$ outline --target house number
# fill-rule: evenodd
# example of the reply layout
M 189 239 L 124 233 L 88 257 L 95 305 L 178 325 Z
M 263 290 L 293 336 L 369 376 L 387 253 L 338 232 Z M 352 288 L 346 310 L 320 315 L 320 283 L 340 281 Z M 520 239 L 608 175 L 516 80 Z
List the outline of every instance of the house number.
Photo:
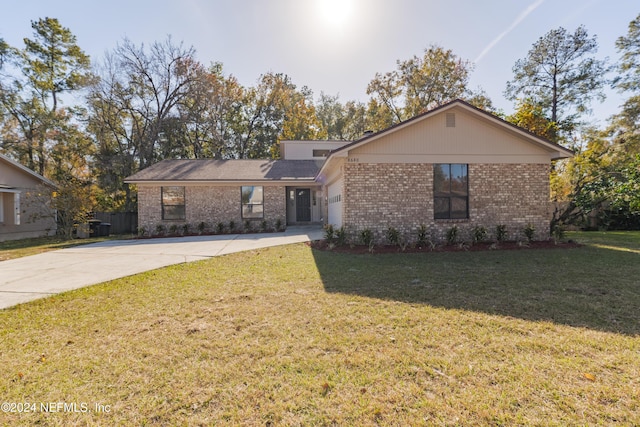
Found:
M 359 158 L 348 158 L 348 162 L 351 163 L 357 163 L 359 162 Z

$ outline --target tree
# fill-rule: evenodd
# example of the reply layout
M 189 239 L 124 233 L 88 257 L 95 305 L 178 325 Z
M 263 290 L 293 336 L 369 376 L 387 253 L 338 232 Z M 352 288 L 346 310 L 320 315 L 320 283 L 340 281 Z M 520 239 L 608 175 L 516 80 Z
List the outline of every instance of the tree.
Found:
M 606 62 L 595 58 L 598 46 L 595 36 L 590 37 L 585 28 L 581 26 L 572 35 L 562 27 L 549 32 L 534 43 L 526 58 L 518 60 L 513 68 L 514 79 L 506 84 L 505 96 L 509 99 L 514 100 L 520 98 L 530 99 L 536 104 L 542 107 L 544 113 L 552 122 L 556 123 L 561 134 L 569 134 L 574 130 L 581 114 L 589 111 L 589 104 L 593 98 L 604 100 L 605 95 L 602 90 L 606 83 L 604 76 L 608 69 Z M 559 135 L 553 140 L 557 140 L 563 135 Z
M 634 20 L 630 22 L 627 35 L 619 37 L 616 42 L 617 49 L 622 55 L 621 60 L 618 65 L 619 75 L 614 81 L 614 86 L 623 91 L 640 92 L 640 13 Z
M 107 55 L 100 69 L 100 78 L 92 85 L 88 98 L 90 112 L 89 129 L 96 141 L 97 149 L 94 167 L 101 187 L 105 193 L 101 195 L 103 203 L 112 208 L 129 210 L 135 208 L 135 196 L 123 182 L 124 178 L 176 152 L 175 141 L 167 137 L 181 134 L 176 129 L 176 119 L 179 115 L 178 106 L 189 99 L 200 78 L 200 65 L 195 61 L 193 48 L 185 48 L 172 42 L 169 36 L 165 41 L 153 43 L 147 50 L 144 45 L 138 46 L 126 39 Z
M 557 134 L 557 125 L 545 116 L 542 106 L 529 99 L 518 101 L 517 110 L 511 115 L 506 117 L 507 121 L 529 131 L 530 132 L 539 136 L 553 141 Z
M 438 46 L 433 45 L 425 50 L 423 57 L 415 57 L 404 61 L 397 61 L 397 70 L 383 74 L 377 73 L 367 88 L 367 93 L 374 96 L 376 103 L 376 110 L 380 112 L 379 107 L 383 107 L 388 111 L 383 114 L 392 116 L 392 122 L 397 123 L 407 119 L 457 98 L 464 98 L 470 94 L 467 88 L 469 74 L 473 68 L 471 63 L 458 57 L 450 50 L 446 50 Z
M 61 94 L 81 90 L 88 84 L 92 77 L 89 58 L 76 43 L 76 37 L 55 18 L 46 18 L 31 22 L 34 33 L 33 39 L 24 38 L 25 48 L 21 50 L 9 47 L 3 42 L 4 57 L 9 59 L 22 74 L 8 79 L 10 83 L 0 86 L 0 102 L 11 117 L 3 129 L 8 135 L 2 147 L 32 169 L 45 176 L 51 173 L 47 168 L 53 146 L 64 141 L 64 134 L 52 132 L 54 128 L 65 125 L 57 122 L 61 120 L 72 120 L 77 117 L 72 108 L 60 109 L 59 100 Z M 54 134 L 58 139 L 52 140 Z

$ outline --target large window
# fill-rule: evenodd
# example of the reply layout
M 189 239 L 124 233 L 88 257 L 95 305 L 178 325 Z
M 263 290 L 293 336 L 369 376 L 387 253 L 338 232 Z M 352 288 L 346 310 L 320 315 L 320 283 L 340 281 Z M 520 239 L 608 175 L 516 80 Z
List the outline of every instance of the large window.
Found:
M 468 165 L 464 164 L 434 164 L 434 219 L 465 219 L 469 217 L 468 210 Z
M 263 186 L 242 186 L 241 192 L 242 206 L 242 219 L 259 219 L 263 218 L 264 212 L 264 207 Z
M 186 216 L 185 201 L 185 187 L 179 186 L 167 186 L 162 188 L 162 220 L 185 220 Z

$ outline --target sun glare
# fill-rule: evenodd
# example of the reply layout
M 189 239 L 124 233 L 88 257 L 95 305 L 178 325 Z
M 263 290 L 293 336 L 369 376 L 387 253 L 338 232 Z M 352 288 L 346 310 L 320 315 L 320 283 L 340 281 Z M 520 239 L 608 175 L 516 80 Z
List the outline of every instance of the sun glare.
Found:
M 353 11 L 353 0 L 317 0 L 317 8 L 320 18 L 327 24 L 333 27 L 343 27 L 350 18 Z

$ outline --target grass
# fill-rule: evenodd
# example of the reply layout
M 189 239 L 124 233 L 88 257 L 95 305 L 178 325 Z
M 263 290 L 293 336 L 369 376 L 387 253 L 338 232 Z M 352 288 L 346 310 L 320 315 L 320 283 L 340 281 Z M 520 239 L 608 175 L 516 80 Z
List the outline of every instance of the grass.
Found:
M 575 249 L 409 254 L 350 255 L 316 251 L 302 244 L 231 255 L 200 262 L 175 266 L 59 295 L 0 311 L 0 395 L 3 401 L 37 403 L 36 413 L 0 413 L 0 425 L 347 425 L 639 425 L 640 419 L 640 324 L 639 319 L 640 233 L 617 234 L 573 234 L 569 237 L 592 244 Z M 44 402 L 76 403 L 57 413 L 42 413 L 39 405 Z
M 44 237 L 0 242 L 0 261 L 3 261 L 41 253 L 80 245 L 108 240 L 128 238 L 132 235 L 112 235 L 108 237 L 97 237 L 82 239 L 67 240 L 60 237 Z

